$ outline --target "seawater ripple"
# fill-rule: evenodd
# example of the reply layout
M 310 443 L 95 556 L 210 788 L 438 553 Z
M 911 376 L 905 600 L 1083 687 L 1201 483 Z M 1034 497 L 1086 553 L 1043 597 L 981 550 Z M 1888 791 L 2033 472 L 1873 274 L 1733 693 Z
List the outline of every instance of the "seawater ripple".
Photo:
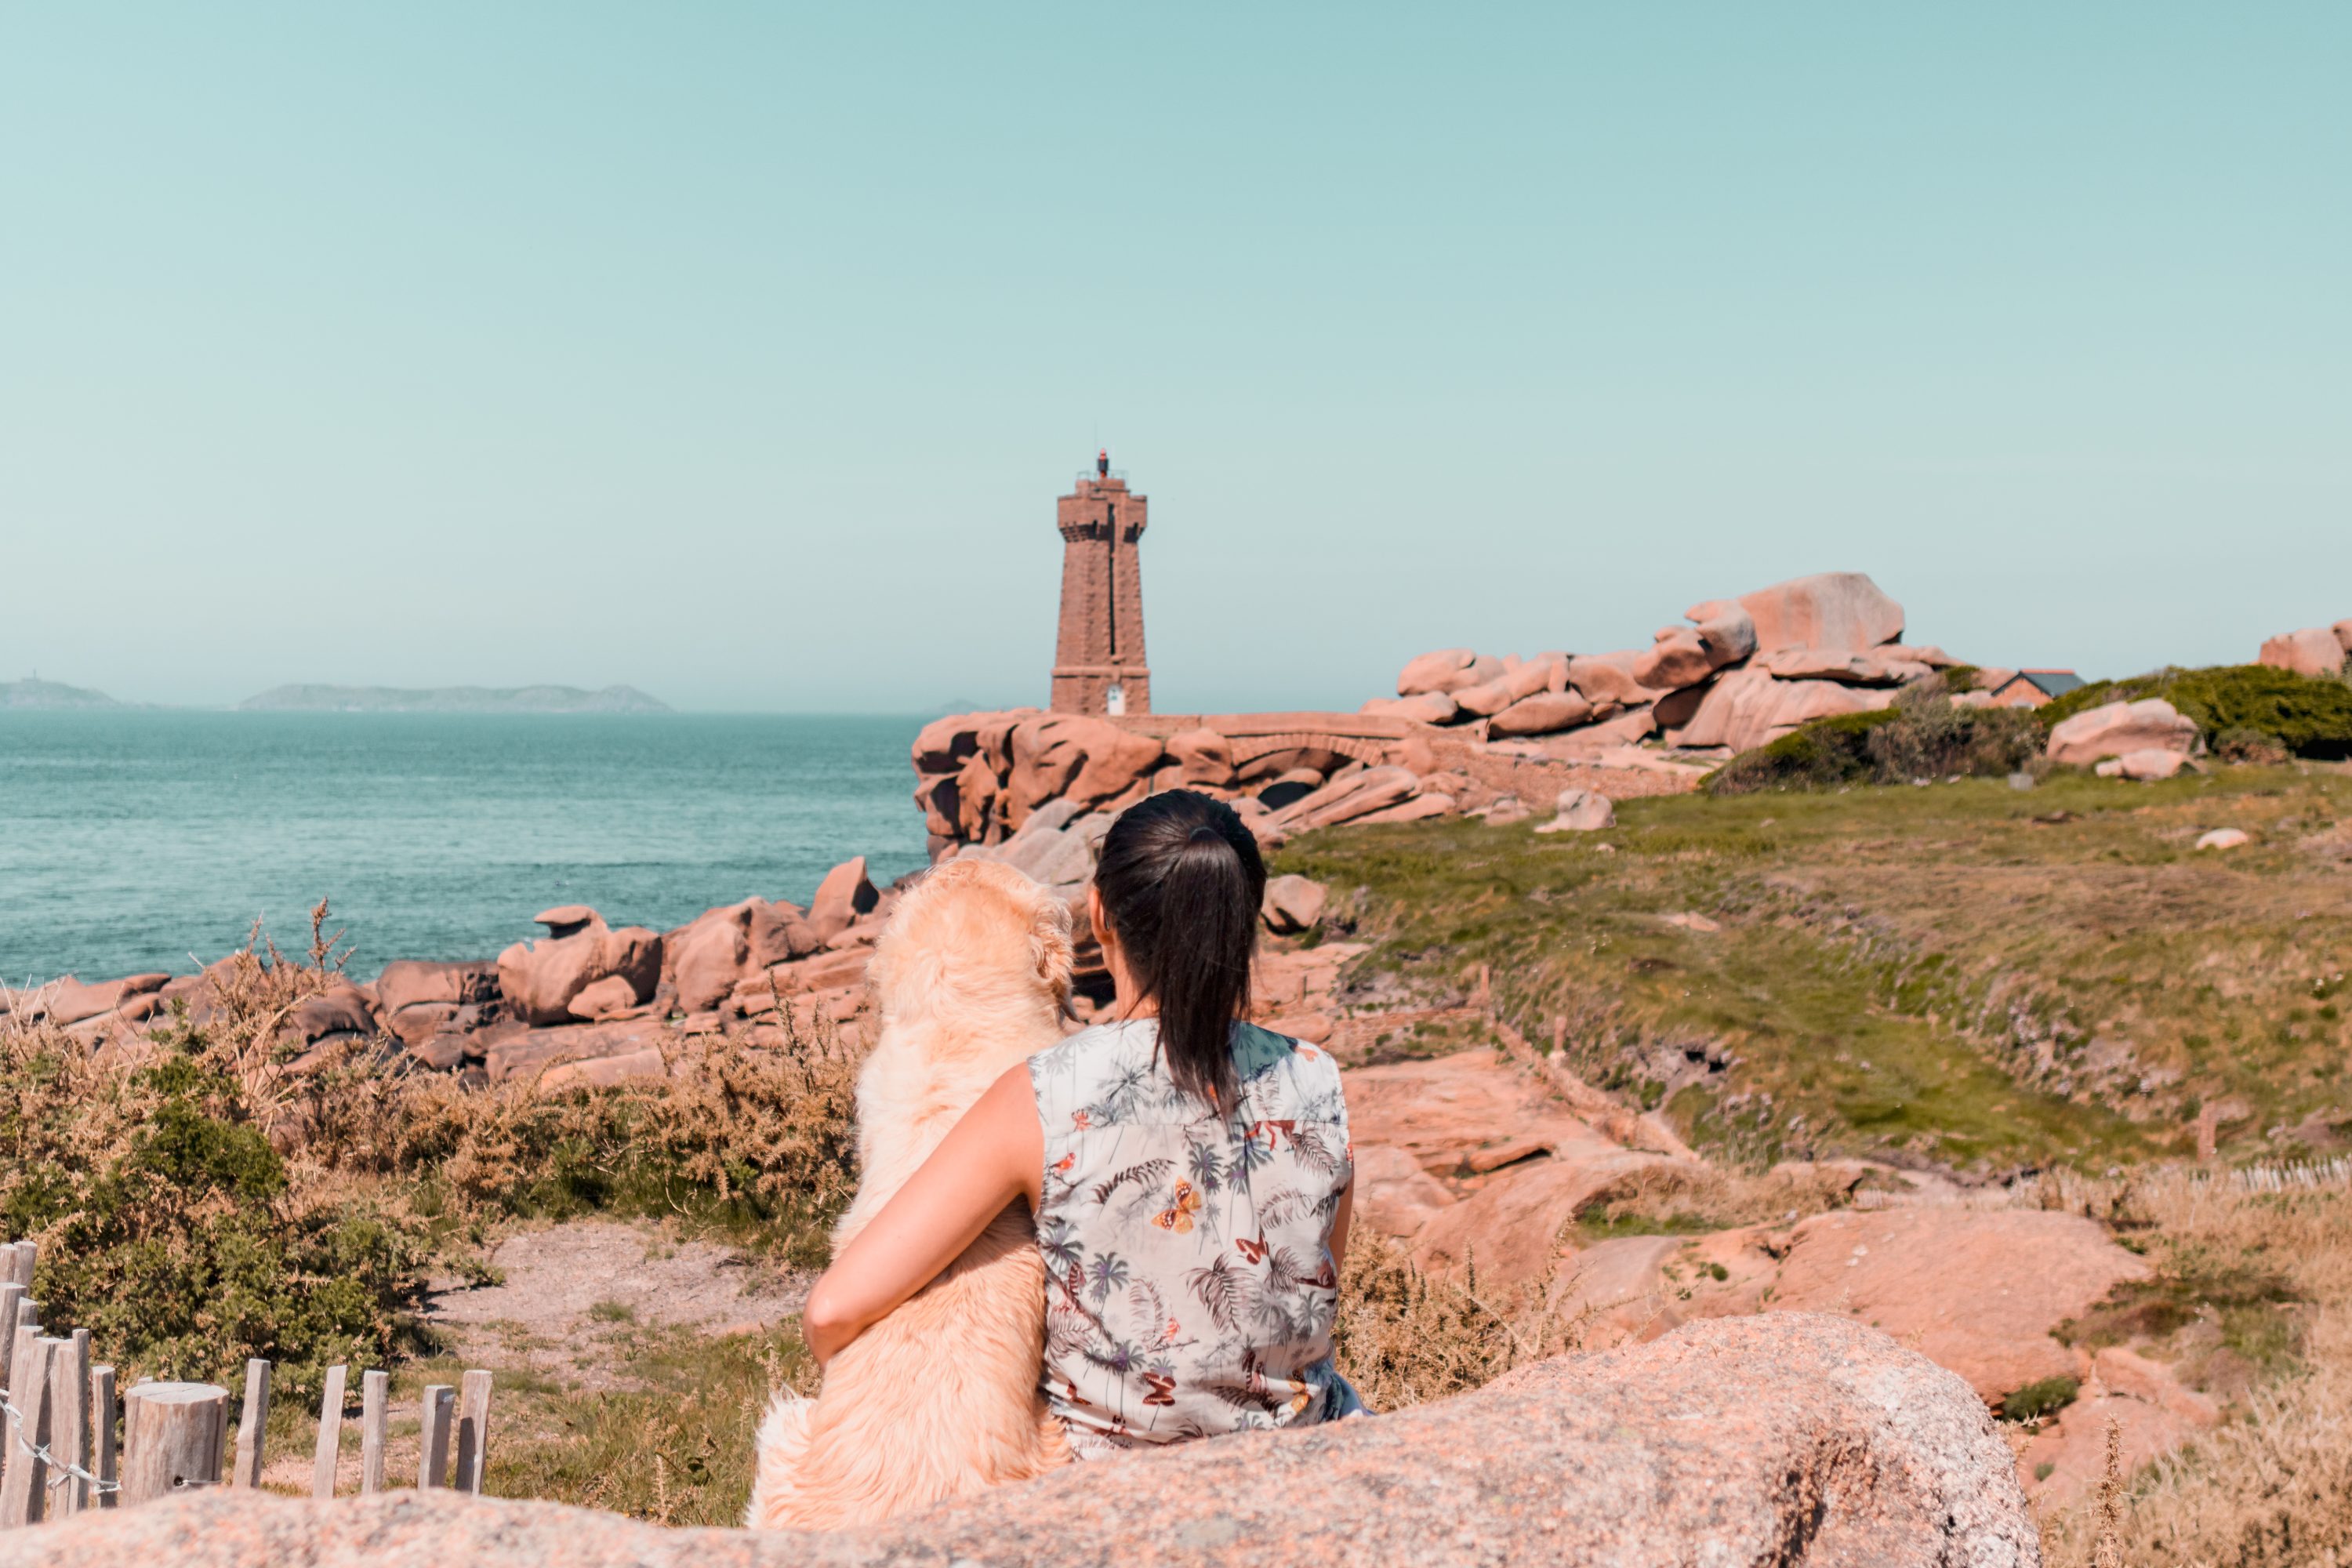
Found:
M 0 713 L 0 983 L 186 969 L 237 946 L 257 916 L 284 947 L 307 939 L 307 908 L 323 895 L 353 946 L 350 972 L 366 979 L 392 958 L 479 958 L 537 931 L 530 917 L 552 903 L 591 903 L 613 921 L 669 929 L 709 907 L 755 895 L 804 901 L 828 867 L 862 852 L 881 881 L 924 864 L 924 827 L 911 803 L 908 748 L 922 719 L 882 716 L 552 715 L 530 716 L 130 711 Z

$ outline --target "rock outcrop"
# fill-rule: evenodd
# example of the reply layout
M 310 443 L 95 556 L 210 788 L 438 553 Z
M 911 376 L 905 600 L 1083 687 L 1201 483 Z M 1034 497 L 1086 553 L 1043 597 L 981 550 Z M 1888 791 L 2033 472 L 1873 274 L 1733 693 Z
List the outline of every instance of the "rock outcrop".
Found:
M 1374 699 L 1363 710 L 1446 727 L 1468 727 L 1484 738 L 1545 738 L 1548 754 L 1598 765 L 1629 765 L 1617 753 L 1653 735 L 1682 750 L 1739 752 L 1760 745 L 1812 719 L 1885 707 L 1899 687 L 1927 679 L 1953 661 L 1938 648 L 1905 646 L 1903 609 L 1864 574 L 1841 572 L 1795 579 L 1733 599 L 1703 601 L 1685 611 L 1686 625 L 1661 628 L 1646 650 L 1482 659 L 1467 648 L 1446 649 L 1418 657 L 1400 673 L 1397 699 Z
M 1255 1564 L 1271 1562 L 1639 1568 L 1674 1564 L 2033 1568 L 2039 1543 L 2005 1445 L 1968 1384 L 1882 1333 L 1832 1316 L 1786 1314 L 1687 1326 L 1654 1344 L 1530 1365 L 1472 1394 L 1393 1414 L 1289 1433 L 1249 1434 L 1194 1443 L 1119 1462 L 1077 1466 L 854 1534 L 674 1531 L 581 1509 L 410 1490 L 324 1502 L 213 1490 L 0 1536 L 0 1568 L 110 1568 L 125 1562 L 171 1563 L 182 1568 L 354 1568 L 362 1563 L 465 1562 L 488 1568 L 801 1568 L 1018 1563 L 1043 1568 L 1117 1563 Z
M 2258 663 L 2309 676 L 2331 676 L 2342 673 L 2352 652 L 2352 618 L 2327 627 L 2305 628 L 2267 638 L 2260 647 Z
M 594 983 L 617 974 L 627 979 L 638 1002 L 650 999 L 662 971 L 662 938 L 645 927 L 609 928 L 594 910 L 573 904 L 543 910 L 534 920 L 549 928 L 549 935 L 535 942 L 518 942 L 502 952 L 498 960 L 500 990 L 512 1015 L 527 1024 L 546 1025 L 569 1021 L 571 1001 Z

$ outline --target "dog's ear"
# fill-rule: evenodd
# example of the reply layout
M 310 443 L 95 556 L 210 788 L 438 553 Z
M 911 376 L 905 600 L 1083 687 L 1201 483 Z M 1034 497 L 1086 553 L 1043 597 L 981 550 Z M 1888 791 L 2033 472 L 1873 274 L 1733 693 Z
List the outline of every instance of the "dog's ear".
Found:
M 1069 910 L 1060 899 L 1042 888 L 1037 898 L 1032 926 L 1032 954 L 1037 975 L 1058 1004 L 1066 1001 L 1071 987 L 1074 955 Z

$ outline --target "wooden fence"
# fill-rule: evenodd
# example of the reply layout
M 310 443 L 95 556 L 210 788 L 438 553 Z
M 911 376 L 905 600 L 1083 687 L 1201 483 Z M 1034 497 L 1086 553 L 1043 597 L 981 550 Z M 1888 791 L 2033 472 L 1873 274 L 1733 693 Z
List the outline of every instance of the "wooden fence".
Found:
M 272 1367 L 266 1360 L 248 1360 L 233 1448 L 228 1442 L 229 1391 L 208 1384 L 139 1382 L 118 1397 L 113 1367 L 91 1364 L 89 1331 L 45 1334 L 32 1289 L 37 1246 L 30 1241 L 0 1245 L 0 1530 L 72 1515 L 85 1509 L 135 1505 L 185 1489 L 224 1484 L 256 1489 L 263 1473 Z M 427 1385 L 419 1405 L 421 1446 L 417 1486 L 480 1492 L 486 1469 L 492 1375 L 469 1369 L 457 1387 Z M 388 1373 L 371 1369 L 362 1377 L 361 1493 L 383 1491 L 391 1406 Z M 347 1392 L 347 1367 L 328 1367 L 312 1468 L 311 1496 L 334 1497 Z

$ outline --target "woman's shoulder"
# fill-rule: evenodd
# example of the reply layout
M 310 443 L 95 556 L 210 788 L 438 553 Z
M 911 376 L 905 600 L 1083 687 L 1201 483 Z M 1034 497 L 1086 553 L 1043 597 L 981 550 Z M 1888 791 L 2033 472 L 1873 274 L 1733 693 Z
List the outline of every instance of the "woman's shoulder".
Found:
M 1307 1042 L 1251 1024 L 1236 1025 L 1234 1053 L 1236 1074 L 1245 1096 L 1255 1098 L 1278 1097 L 1301 1114 L 1325 1120 L 1344 1120 L 1344 1107 L 1339 1067 L 1329 1052 Z

